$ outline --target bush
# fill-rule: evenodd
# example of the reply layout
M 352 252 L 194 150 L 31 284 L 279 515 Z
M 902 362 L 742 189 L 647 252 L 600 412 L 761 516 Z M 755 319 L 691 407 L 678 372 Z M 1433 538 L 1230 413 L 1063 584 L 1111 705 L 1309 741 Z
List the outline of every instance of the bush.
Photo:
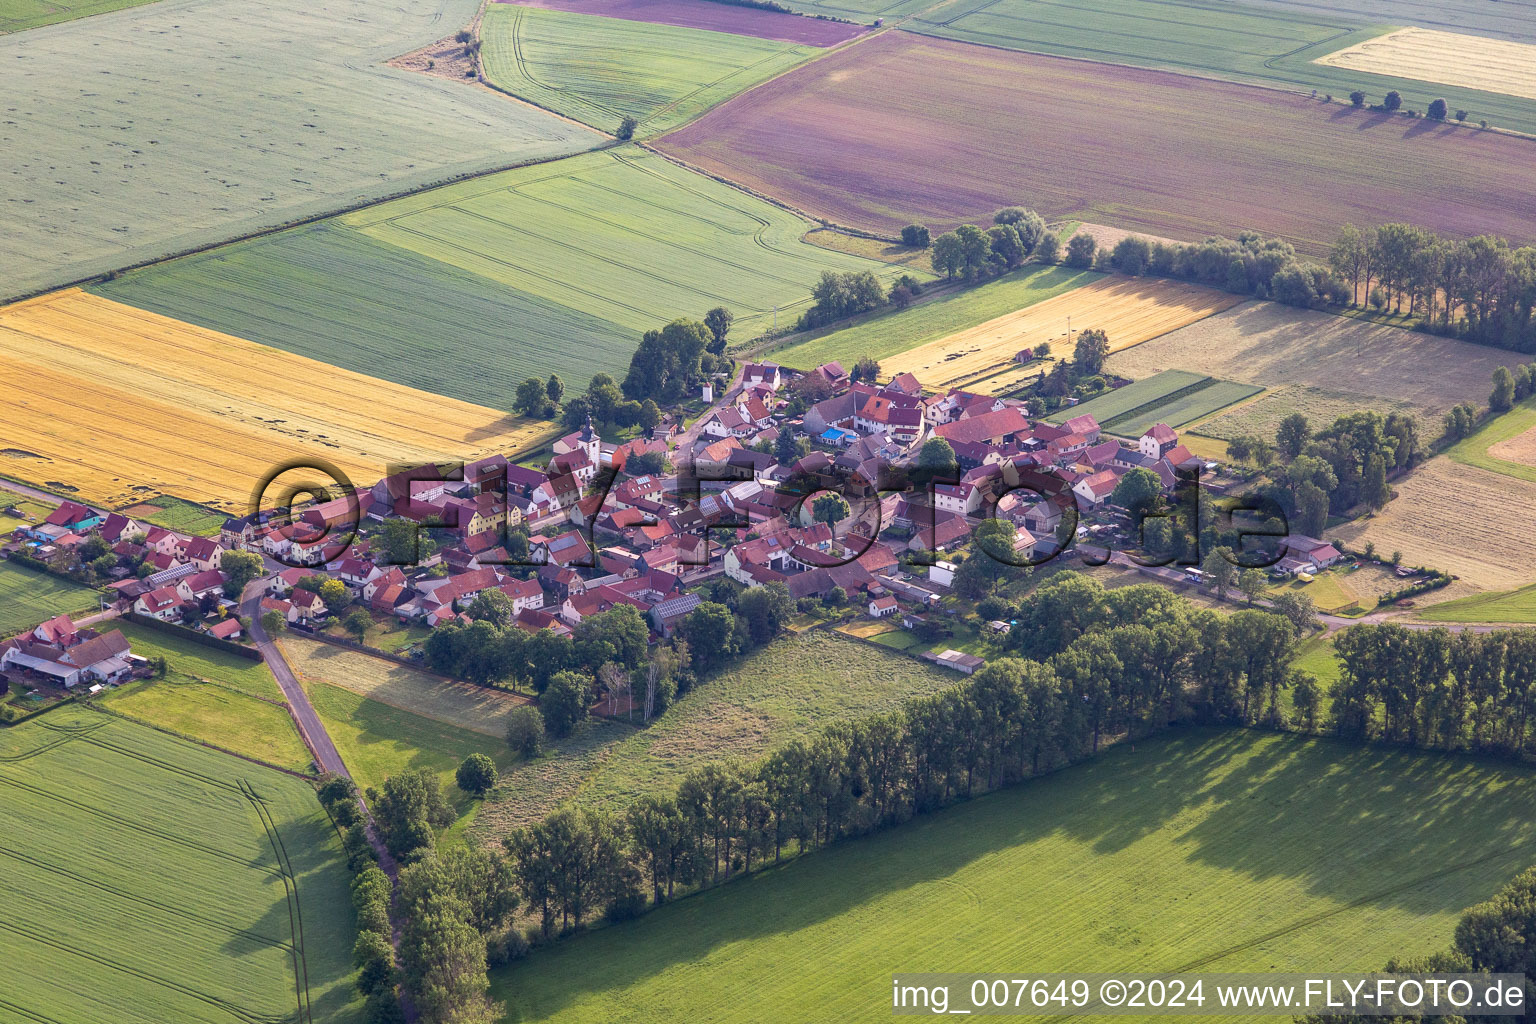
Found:
M 616 137 L 621 140 L 628 140 L 632 138 L 637 127 L 638 123 L 634 117 L 630 116 L 626 116 L 622 120 L 620 125 L 616 133 Z
M 900 235 L 902 244 L 908 247 L 925 249 L 929 246 L 931 238 L 929 229 L 922 225 L 913 224 L 902 228 Z
M 588 705 L 588 684 L 586 679 L 576 672 L 563 671 L 556 674 L 540 698 L 539 708 L 547 732 L 551 735 L 561 737 L 568 735 L 579 721 L 585 717 Z
M 1455 113 L 1455 119 L 1459 121 L 1466 121 L 1469 112 L 1464 109 L 1458 109 Z
M 367 838 L 364 829 L 358 826 L 353 826 L 345 829 L 343 833 L 343 846 L 347 859 L 349 869 L 354 875 L 358 875 L 377 863 L 377 855 Z
M 1357 90 L 1350 93 L 1350 99 L 1352 106 L 1359 108 L 1363 107 L 1366 100 L 1366 95 L 1361 91 Z
M 1042 263 L 1055 263 L 1059 257 L 1060 247 L 1060 240 L 1054 233 L 1046 232 L 1041 238 L 1033 254 L 1034 258 Z
M 1068 243 L 1064 261 L 1067 266 L 1082 269 L 1087 269 L 1093 267 L 1097 250 L 1097 242 L 1091 235 L 1080 233 L 1073 236 Z
M 1400 93 L 1396 90 L 1387 92 L 1382 105 L 1384 109 L 1390 112 L 1394 112 L 1400 109 L 1402 105 L 1402 98 Z
M 634 919 L 642 915 L 646 908 L 646 901 L 643 895 L 634 891 L 629 891 L 617 897 L 610 906 L 606 915 L 610 923 L 618 923 Z
M 359 991 L 366 995 L 392 988 L 394 981 L 394 950 L 387 934 L 373 930 L 359 931 L 353 950 L 353 965 L 361 970 L 356 983 Z
M 1432 119 L 1444 121 L 1448 114 L 1448 105 L 1446 100 L 1442 98 L 1437 98 L 1430 103 L 1427 112 L 1427 116 Z
M 405 1017 L 397 999 L 392 991 L 380 991 L 368 996 L 365 1006 L 365 1021 L 369 1024 L 404 1024 Z
M 490 757 L 483 753 L 474 753 L 467 756 L 459 765 L 455 776 L 458 787 L 465 792 L 482 798 L 486 792 L 495 786 L 498 776 L 495 764 Z

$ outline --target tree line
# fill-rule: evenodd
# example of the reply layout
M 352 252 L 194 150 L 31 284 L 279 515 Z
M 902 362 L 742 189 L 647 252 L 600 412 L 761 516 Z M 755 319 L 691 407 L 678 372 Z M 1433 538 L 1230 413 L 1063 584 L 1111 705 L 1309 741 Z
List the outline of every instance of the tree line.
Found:
M 1536 633 L 1515 629 L 1478 634 L 1468 630 L 1452 634 L 1448 629 L 1410 630 L 1395 624 L 1351 627 L 1334 640 L 1341 674 L 1331 691 L 1330 727 L 1338 734 L 1360 739 L 1374 737 L 1415 747 L 1523 756 L 1531 750 L 1531 719 L 1536 716 Z
M 1328 258 L 1333 272 L 1348 284 L 1348 302 L 1420 316 L 1420 329 L 1522 352 L 1536 352 L 1536 247 L 1511 248 L 1508 240 L 1488 234 L 1465 240 L 1443 238 L 1426 229 L 1405 223 L 1390 223 L 1370 230 L 1346 223 Z

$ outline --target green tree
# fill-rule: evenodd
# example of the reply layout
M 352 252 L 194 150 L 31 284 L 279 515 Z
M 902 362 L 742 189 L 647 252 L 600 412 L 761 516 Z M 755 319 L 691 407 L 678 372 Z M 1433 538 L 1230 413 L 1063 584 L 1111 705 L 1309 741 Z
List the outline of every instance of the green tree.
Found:
M 1368 459 L 1365 471 L 1362 492 L 1362 496 L 1368 507 L 1375 511 L 1385 506 L 1391 498 L 1391 492 L 1386 480 L 1386 472 L 1383 456 L 1374 453 Z
M 464 758 L 457 768 L 455 777 L 458 787 L 465 792 L 477 797 L 482 797 L 496 784 L 498 777 L 497 769 L 493 760 L 486 754 L 476 752 Z
M 1140 276 L 1145 273 L 1151 261 L 1152 251 L 1151 243 L 1139 236 L 1128 235 L 1115 245 L 1111 254 L 1111 264 L 1114 269 L 1129 276 Z
M 1276 437 L 1276 446 L 1281 454 L 1288 460 L 1293 460 L 1300 455 L 1311 435 L 1311 430 L 1307 417 L 1299 412 L 1292 412 L 1282 419 L 1277 428 Z
M 538 710 L 530 706 L 525 705 L 514 709 L 508 717 L 508 724 L 506 738 L 508 745 L 523 758 L 530 759 L 539 756 L 543 748 L 545 737 L 545 728 L 543 719 Z
M 472 601 L 467 611 L 468 616 L 473 620 L 486 622 L 499 629 L 506 629 L 513 624 L 514 618 L 513 603 L 506 593 L 498 589 L 487 589 L 480 592 Z
M 399 861 L 408 862 L 418 859 L 433 848 L 435 829 L 445 828 L 455 821 L 456 815 L 444 795 L 436 773 L 427 768 L 394 775 L 386 779 L 381 792 L 369 791 L 369 803 L 385 845 Z
M 1044 232 L 1041 237 L 1033 253 L 1034 258 L 1040 262 L 1048 264 L 1056 262 L 1059 256 L 1061 247 L 1060 241 L 1057 235 L 1051 232 Z
M 586 676 L 573 671 L 561 671 L 554 675 L 540 697 L 539 708 L 548 734 L 557 737 L 566 737 L 587 714 L 590 685 Z
M 1448 105 L 1446 100 L 1442 98 L 1435 98 L 1429 105 L 1427 109 L 1427 116 L 1432 119 L 1440 121 L 1446 120 L 1448 113 Z
M 1214 586 L 1218 598 L 1224 598 L 1228 589 L 1233 586 L 1237 578 L 1237 567 L 1231 559 L 1231 549 L 1224 547 L 1217 547 L 1208 553 L 1203 559 L 1201 567 L 1207 582 Z
M 622 141 L 631 140 L 638 126 L 637 120 L 632 116 L 625 115 L 622 119 L 619 127 L 616 132 L 616 138 Z
M 545 383 L 545 394 L 551 404 L 558 405 L 563 398 L 566 390 L 563 382 L 559 376 L 552 373 Z
M 738 611 L 746 623 L 752 642 L 760 645 L 777 636 L 795 612 L 795 603 L 786 586 L 780 582 L 773 582 L 766 585 L 748 589 L 738 597 Z
M 1073 236 L 1068 242 L 1064 261 L 1067 266 L 1082 269 L 1087 269 L 1093 266 L 1098 244 L 1092 236 L 1084 233 L 1080 233 Z
M 1075 345 L 1074 362 L 1079 372 L 1086 375 L 1100 374 L 1110 353 L 1110 343 L 1105 331 L 1092 327 L 1081 332 Z
M 1493 386 L 1489 401 L 1490 410 L 1495 413 L 1501 413 L 1509 411 L 1514 403 L 1516 390 L 1514 376 L 1507 366 L 1498 366 L 1493 373 Z
M 1258 569 L 1246 569 L 1239 574 L 1236 582 L 1238 590 L 1243 593 L 1249 605 L 1253 604 L 1264 592 L 1267 588 L 1268 582 L 1264 573 Z
M 220 561 L 220 568 L 225 574 L 227 578 L 224 589 L 227 597 L 236 600 L 250 582 L 263 574 L 265 570 L 265 563 L 259 554 L 237 550 L 230 550 L 225 552 Z
M 367 634 L 373 623 L 372 617 L 366 609 L 359 607 L 350 612 L 343 621 L 343 628 L 361 644 L 366 638 Z
M 518 386 L 514 401 L 514 411 L 523 416 L 532 418 L 542 416 L 547 401 L 544 383 L 536 378 L 528 378 Z
M 959 241 L 960 268 L 963 275 L 967 280 L 973 279 L 988 262 L 991 255 L 991 238 L 975 225 L 964 224 L 956 229 L 955 233 Z
M 880 373 L 880 363 L 867 353 L 856 362 L 850 374 L 851 378 L 855 380 L 862 380 L 872 384 L 876 383 Z
M 734 321 L 734 315 L 730 310 L 724 307 L 714 307 L 706 313 L 703 321 L 711 336 L 711 340 L 707 348 L 710 353 L 719 354 L 725 351 L 728 333 Z
M 920 249 L 927 248 L 930 242 L 930 233 L 928 228 L 922 225 L 913 224 L 902 228 L 900 236 L 903 246 Z
M 1361 91 L 1357 90 L 1350 93 L 1350 99 L 1352 106 L 1359 108 L 1363 107 L 1366 101 L 1366 95 Z
M 814 521 L 825 523 L 832 526 L 846 518 L 850 513 L 850 506 L 839 494 L 828 492 L 817 498 L 813 503 L 812 509 Z
M 649 629 L 637 608 L 629 604 L 618 604 L 607 611 L 583 617 L 573 634 L 577 657 L 595 671 L 606 661 L 615 661 L 628 671 L 637 668 L 645 659 L 648 649 Z
M 942 234 L 933 240 L 930 260 L 933 271 L 946 275 L 946 279 L 952 280 L 964 265 L 961 240 L 958 234 L 952 231 Z
M 1402 98 L 1400 93 L 1396 90 L 1391 90 L 1386 95 L 1382 105 L 1384 109 L 1390 112 L 1394 112 L 1400 109 L 1402 104 Z
M 1130 512 L 1136 517 L 1155 508 L 1160 501 L 1162 488 L 1161 479 L 1152 471 L 1140 468 L 1134 468 L 1121 477 L 1110 497 L 1111 503 Z
M 716 602 L 704 601 L 692 610 L 684 621 L 682 631 L 688 642 L 696 665 L 702 671 L 708 671 L 725 663 L 736 653 L 734 616 L 728 606 Z
M 1329 501 L 1326 493 L 1313 482 L 1305 482 L 1298 487 L 1296 493 L 1299 532 L 1306 536 L 1320 537 L 1326 526 L 1329 508 Z
M 408 519 L 391 517 L 382 521 L 377 538 L 382 542 L 387 564 L 393 565 L 415 566 L 435 553 L 438 545 L 416 522 Z
M 287 620 L 283 613 L 273 608 L 263 613 L 260 618 L 261 627 L 270 637 L 274 637 L 286 631 L 287 627 Z

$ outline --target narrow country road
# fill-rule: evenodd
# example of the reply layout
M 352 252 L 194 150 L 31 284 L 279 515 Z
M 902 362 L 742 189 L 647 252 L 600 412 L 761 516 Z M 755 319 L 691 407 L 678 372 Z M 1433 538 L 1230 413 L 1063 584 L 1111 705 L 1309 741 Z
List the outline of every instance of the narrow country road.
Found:
M 242 593 L 239 614 L 248 619 L 253 640 L 283 693 L 301 735 L 322 771 L 351 778 L 350 774 L 313 707 L 278 646 L 267 634 L 261 623 L 260 601 L 267 582 L 263 577 L 249 583 Z

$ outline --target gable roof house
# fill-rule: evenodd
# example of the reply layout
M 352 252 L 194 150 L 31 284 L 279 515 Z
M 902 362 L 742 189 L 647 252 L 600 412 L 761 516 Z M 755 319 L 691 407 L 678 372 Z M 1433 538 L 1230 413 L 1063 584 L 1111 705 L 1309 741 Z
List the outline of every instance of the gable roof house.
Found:
M 0 644 L 0 668 L 20 667 L 49 676 L 68 688 L 87 681 L 115 682 L 127 677 L 132 671 L 129 643 L 119 629 L 108 633 L 79 641 L 65 649 L 23 637 Z

